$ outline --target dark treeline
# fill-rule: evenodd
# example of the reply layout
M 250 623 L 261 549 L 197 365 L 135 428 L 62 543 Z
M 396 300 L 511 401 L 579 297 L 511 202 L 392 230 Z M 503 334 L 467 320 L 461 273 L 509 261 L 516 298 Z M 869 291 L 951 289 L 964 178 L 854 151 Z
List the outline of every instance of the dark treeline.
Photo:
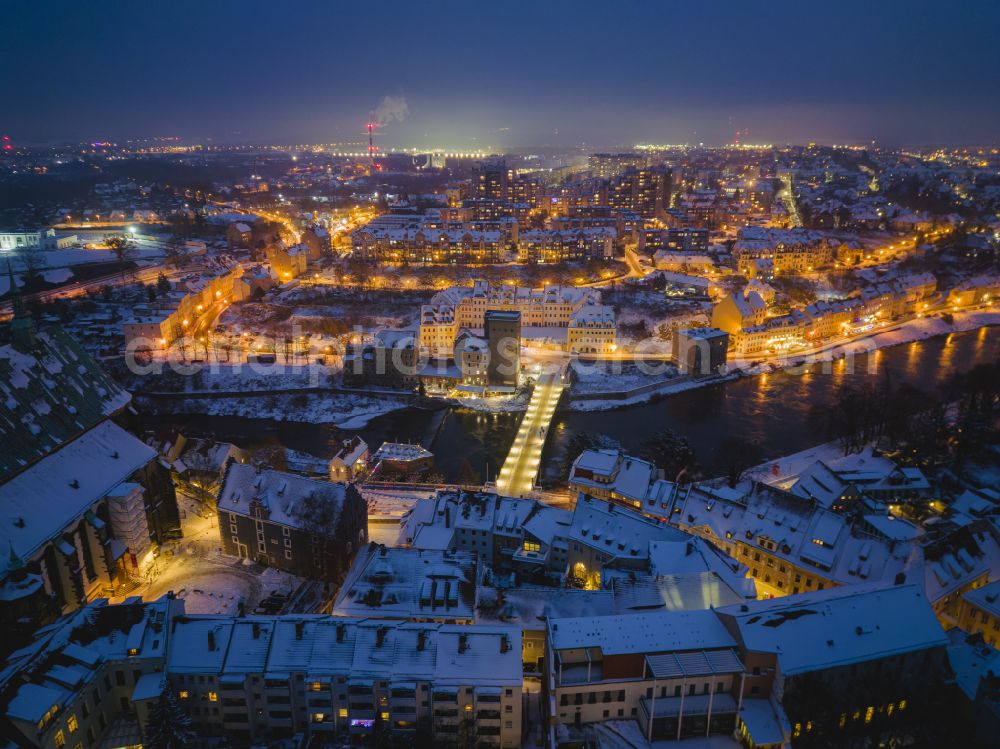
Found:
M 1000 360 L 977 365 L 969 371 L 955 374 L 933 391 L 922 390 L 906 382 L 894 382 L 886 369 L 877 381 L 865 384 L 847 383 L 840 388 L 832 406 L 813 409 L 809 419 L 830 438 L 839 440 L 845 453 L 857 452 L 870 443 L 892 451 L 904 462 L 923 467 L 960 467 L 990 444 L 997 436 L 996 413 L 1000 398 Z

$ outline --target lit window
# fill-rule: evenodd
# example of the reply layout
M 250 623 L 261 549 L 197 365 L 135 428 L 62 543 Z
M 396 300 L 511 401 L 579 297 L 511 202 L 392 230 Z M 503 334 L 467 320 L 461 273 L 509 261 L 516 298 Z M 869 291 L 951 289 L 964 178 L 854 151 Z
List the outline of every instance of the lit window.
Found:
M 473 708 L 473 704 L 466 704 L 464 707 L 465 712 L 472 712 Z
M 189 696 L 189 692 L 187 690 L 183 690 L 179 692 L 179 698 L 182 699 L 186 700 Z
M 311 686 L 312 691 L 321 691 L 323 685 L 319 682 L 313 682 Z
M 55 735 L 54 739 L 54 743 L 56 747 L 61 748 L 65 746 L 65 738 L 63 730 L 59 730 Z
M 325 718 L 326 717 L 324 713 L 314 713 L 312 717 L 314 723 L 320 723 L 324 722 Z
M 865 724 L 870 723 L 874 715 L 874 706 L 870 706 L 866 708 L 865 720 Z
M 528 552 L 540 552 L 540 543 L 535 542 L 525 541 L 524 544 L 524 550 Z
M 389 712 L 381 712 L 380 715 L 382 721 L 384 722 L 388 722 L 390 717 Z
M 213 691 L 209 691 L 208 694 L 208 700 L 211 702 L 217 702 L 218 698 L 218 697 L 217 693 Z
M 75 715 L 71 714 L 67 721 L 67 727 L 70 733 L 75 733 L 78 729 L 78 724 L 77 719 Z
M 348 717 L 348 709 L 344 707 L 340 707 L 338 711 L 338 716 L 342 718 L 344 718 Z

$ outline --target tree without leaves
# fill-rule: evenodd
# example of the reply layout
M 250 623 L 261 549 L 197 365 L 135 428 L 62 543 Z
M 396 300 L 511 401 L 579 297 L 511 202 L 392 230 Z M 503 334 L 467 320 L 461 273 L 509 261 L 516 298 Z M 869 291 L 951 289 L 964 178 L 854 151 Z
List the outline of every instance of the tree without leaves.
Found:
M 159 294 L 164 295 L 170 292 L 171 288 L 170 282 L 162 272 L 157 277 L 156 287 Z
M 688 481 L 694 480 L 700 471 L 693 452 L 687 440 L 670 429 L 666 429 L 659 432 L 645 442 L 640 451 L 640 457 L 650 462 L 664 471 L 666 478 L 673 480 L 683 471 Z
M 720 453 L 725 456 L 726 474 L 727 482 L 730 487 L 735 487 L 744 477 L 747 470 L 763 462 L 763 453 L 758 445 L 740 437 L 726 437 L 720 445 Z
M 126 236 L 120 235 L 106 235 L 105 240 L 106 247 L 113 252 L 117 260 L 121 270 L 123 280 L 125 276 L 125 264 L 131 262 L 136 254 L 136 248 L 134 242 Z
M 19 254 L 20 261 L 24 274 L 24 284 L 26 285 L 33 282 L 39 278 L 46 265 L 45 255 L 39 246 L 23 248 Z
M 165 254 L 164 258 L 167 263 L 176 266 L 180 265 L 186 256 L 184 240 L 180 236 L 174 235 L 167 240 L 165 247 Z
M 596 448 L 598 445 L 597 439 L 592 435 L 585 433 L 576 433 L 569 440 L 565 449 L 560 466 L 560 475 L 563 480 L 569 479 L 568 478 L 574 462 L 579 455 L 586 450 Z
M 480 477 L 479 472 L 475 469 L 467 458 L 463 458 L 457 470 L 457 483 L 470 486 L 478 485 L 480 482 Z
M 296 516 L 303 524 L 304 529 L 317 536 L 322 536 L 331 539 L 335 537 L 340 515 L 340 504 L 334 500 L 329 492 L 317 490 L 309 493 L 298 502 L 294 511 Z

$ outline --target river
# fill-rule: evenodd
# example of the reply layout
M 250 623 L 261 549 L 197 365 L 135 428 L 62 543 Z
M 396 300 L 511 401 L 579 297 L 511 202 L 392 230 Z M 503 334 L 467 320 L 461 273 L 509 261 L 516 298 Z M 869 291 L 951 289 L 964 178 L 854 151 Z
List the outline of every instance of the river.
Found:
M 627 451 L 635 451 L 655 433 L 668 427 L 687 438 L 703 468 L 710 473 L 723 471 L 726 464 L 719 448 L 729 436 L 757 444 L 762 461 L 808 448 L 829 438 L 817 432 L 809 418 L 811 410 L 830 407 L 843 384 L 887 375 L 895 383 L 906 381 L 929 392 L 953 374 L 1000 357 L 1000 327 L 988 327 L 874 351 L 872 363 L 863 356 L 856 357 L 852 373 L 843 362 L 815 366 L 802 373 L 783 372 L 730 381 L 688 391 L 647 403 L 602 412 L 557 412 L 543 459 L 549 478 L 554 478 L 570 438 L 577 433 L 601 434 Z M 421 442 L 435 453 L 437 467 L 447 480 L 452 480 L 465 459 L 484 477 L 494 478 L 515 435 L 521 414 L 493 414 L 453 408 L 446 412 L 409 409 L 378 417 L 358 432 L 371 446 L 386 440 Z M 147 416 L 148 427 L 180 427 L 188 436 L 209 435 L 247 447 L 276 444 L 324 458 L 331 456 L 333 443 L 346 434 L 332 425 L 288 422 L 220 416 Z

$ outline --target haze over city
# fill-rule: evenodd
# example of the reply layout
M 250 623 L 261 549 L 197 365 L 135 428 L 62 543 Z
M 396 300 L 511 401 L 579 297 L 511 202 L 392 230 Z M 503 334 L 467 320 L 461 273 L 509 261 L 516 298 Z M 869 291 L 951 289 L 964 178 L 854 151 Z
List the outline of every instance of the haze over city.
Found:
M 58 1 L 7 6 L 6 62 L 0 75 L 9 105 L 1 127 L 24 142 L 123 139 L 174 135 L 197 141 L 309 143 L 353 140 L 384 96 L 403 97 L 409 115 L 385 128 L 385 143 L 401 147 L 469 149 L 582 145 L 601 147 L 639 143 L 728 144 L 739 129 L 757 143 L 795 142 L 970 145 L 996 142 L 1000 108 L 1000 59 L 994 46 L 1000 11 L 996 3 L 876 2 L 801 3 L 561 2 L 480 4 L 463 2 L 293 3 L 277 14 L 271 2 L 71 2 Z
M 1000 4 L 907 2 L 407 2 L 41 1 L 2 4 L 0 190 L 0 749 L 997 749 L 1000 717 L 1000 68 Z

